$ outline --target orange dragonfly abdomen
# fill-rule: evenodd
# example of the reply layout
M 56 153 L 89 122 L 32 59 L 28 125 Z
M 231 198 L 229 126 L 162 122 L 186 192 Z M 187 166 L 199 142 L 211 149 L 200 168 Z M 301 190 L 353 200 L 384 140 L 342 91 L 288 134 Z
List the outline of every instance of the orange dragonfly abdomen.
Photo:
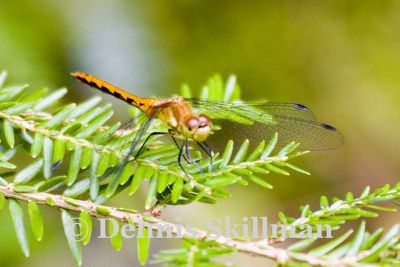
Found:
M 157 100 L 153 98 L 142 98 L 138 96 L 129 93 L 121 89 L 98 78 L 92 75 L 86 73 L 80 72 L 74 72 L 70 74 L 75 77 L 82 82 L 88 85 L 98 89 L 106 93 L 116 97 L 138 108 L 142 111 L 148 115 L 152 115 L 152 108 Z

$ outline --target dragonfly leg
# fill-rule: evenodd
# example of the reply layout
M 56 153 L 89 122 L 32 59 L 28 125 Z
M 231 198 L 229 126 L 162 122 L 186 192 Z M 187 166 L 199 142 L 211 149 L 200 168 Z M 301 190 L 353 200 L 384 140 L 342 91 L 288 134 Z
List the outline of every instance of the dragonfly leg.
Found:
M 185 139 L 181 144 L 179 148 L 178 163 L 180 167 L 185 174 L 186 176 L 190 178 L 190 177 L 185 169 L 182 164 L 181 159 L 182 161 L 182 156 L 184 156 L 183 154 L 183 150 L 185 142 Z
M 149 134 L 147 138 L 146 138 L 144 142 L 137 153 L 136 152 L 135 158 L 137 158 L 139 156 L 145 145 L 149 140 L 152 136 L 158 135 L 171 134 L 168 132 L 153 132 Z
M 206 142 L 200 143 L 201 142 L 196 142 L 203 151 L 209 156 L 210 160 L 209 172 L 210 171 L 212 171 L 213 167 L 213 153 L 212 149 Z
M 177 141 L 175 137 L 172 135 L 171 134 L 172 139 L 177 147 L 178 149 L 179 150 L 180 150 L 180 146 Z M 188 164 L 191 164 L 184 154 L 182 155 L 185 160 Z
M 204 175 L 203 170 L 199 164 L 191 157 L 189 149 L 189 143 L 187 139 L 185 141 L 185 151 L 188 158 L 199 170 L 202 176 Z

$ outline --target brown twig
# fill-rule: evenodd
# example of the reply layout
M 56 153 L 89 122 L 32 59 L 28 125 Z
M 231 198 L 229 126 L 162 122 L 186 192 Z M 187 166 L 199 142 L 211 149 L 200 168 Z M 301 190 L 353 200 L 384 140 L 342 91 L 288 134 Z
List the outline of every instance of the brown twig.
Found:
M 346 257 L 340 260 L 334 259 L 324 259 L 304 253 L 293 253 L 285 249 L 273 247 L 267 240 L 252 242 L 240 241 L 214 234 L 210 234 L 205 231 L 199 230 L 193 231 L 192 228 L 189 232 L 183 225 L 168 222 L 154 216 L 150 210 L 142 213 L 135 213 L 119 210 L 118 208 L 94 204 L 90 201 L 74 200 L 72 205 L 69 198 L 59 195 L 40 192 L 26 193 L 18 193 L 14 191 L 14 185 L 10 184 L 6 186 L 0 186 L 0 192 L 7 198 L 19 200 L 27 202 L 34 201 L 35 203 L 76 212 L 87 212 L 94 217 L 113 218 L 123 222 L 130 222 L 137 226 L 142 225 L 153 231 L 158 231 L 162 229 L 163 233 L 170 232 L 176 238 L 192 238 L 213 241 L 220 245 L 236 249 L 247 254 L 260 256 L 275 260 L 279 263 L 284 264 L 294 260 L 296 261 L 300 260 L 314 266 L 343 266 L 351 264 L 356 267 L 359 257 Z M 107 215 L 104 214 L 103 210 L 108 210 Z

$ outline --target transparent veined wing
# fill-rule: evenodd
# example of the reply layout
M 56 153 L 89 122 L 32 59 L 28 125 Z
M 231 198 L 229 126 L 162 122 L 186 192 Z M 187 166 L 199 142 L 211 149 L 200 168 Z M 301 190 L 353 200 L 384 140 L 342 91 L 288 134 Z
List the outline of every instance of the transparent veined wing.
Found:
M 264 102 L 256 103 L 228 102 L 205 99 L 191 98 L 187 100 L 197 111 L 210 117 L 222 130 L 210 137 L 210 141 L 214 141 L 221 142 L 222 134 L 227 139 L 247 138 L 254 142 L 258 142 L 262 140 L 269 140 L 273 134 L 277 132 L 279 137 L 278 145 L 284 145 L 292 141 L 300 142 L 300 148 L 310 150 L 325 150 L 340 147 L 343 143 L 343 135 L 334 127 L 324 123 L 317 122 L 314 115 L 308 108 L 303 105 L 294 103 L 286 103 Z
M 150 127 L 154 116 L 147 116 L 139 115 L 136 120 L 140 127 L 135 133 L 134 139 L 130 142 L 129 149 L 126 154 L 124 158 L 119 164 L 112 172 L 110 175 L 112 175 L 112 179 L 108 187 L 107 191 L 107 196 L 110 196 L 117 188 L 119 179 L 127 163 L 131 161 L 131 157 L 135 156 L 136 152 L 141 149 L 142 144 L 143 140 L 146 136 L 146 134 Z M 126 152 L 123 147 L 122 151 Z
M 218 119 L 236 121 L 243 124 L 247 123 L 250 124 L 256 121 L 262 123 L 269 124 L 273 123 L 275 119 L 279 118 L 284 119 L 295 118 L 310 121 L 315 121 L 315 117 L 311 110 L 302 104 L 292 103 L 268 102 L 227 102 L 209 99 L 189 98 L 191 99 L 186 99 L 191 105 L 201 113 L 208 115 L 214 119 Z
M 132 142 L 135 138 L 139 130 L 142 126 L 146 124 L 148 117 L 143 113 L 138 113 L 133 116 L 119 126 L 119 127 L 107 140 L 105 145 L 110 146 L 115 149 L 117 149 L 123 153 L 126 153 L 128 149 L 127 147 L 131 145 Z

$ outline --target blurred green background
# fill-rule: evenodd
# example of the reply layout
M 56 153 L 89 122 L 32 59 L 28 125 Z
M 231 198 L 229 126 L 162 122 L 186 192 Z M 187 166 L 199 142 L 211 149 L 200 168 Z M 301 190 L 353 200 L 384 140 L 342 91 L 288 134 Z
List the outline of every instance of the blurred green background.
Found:
M 312 153 L 296 161 L 298 165 L 312 172 L 311 176 L 293 174 L 289 177 L 270 175 L 268 179 L 275 187 L 271 192 L 254 186 L 232 188 L 233 198 L 211 206 L 198 204 L 177 208 L 168 208 L 164 213 L 168 219 L 201 225 L 208 218 L 231 216 L 239 221 L 244 216 L 268 216 L 270 221 L 275 221 L 280 210 L 294 216 L 299 216 L 298 206 L 307 203 L 317 207 L 320 195 L 341 196 L 349 190 L 359 194 L 366 185 L 374 187 L 399 181 L 400 129 L 400 1 L 257 1 L 139 1 L 0 1 L 0 69 L 9 70 L 9 81 L 16 83 L 28 82 L 34 90 L 44 86 L 55 89 L 66 85 L 70 90 L 68 101 L 79 101 L 99 93 L 79 85 L 69 76 L 69 71 L 80 70 L 94 74 L 141 96 L 169 96 L 176 93 L 183 82 L 189 83 L 192 88 L 199 89 L 206 79 L 217 71 L 223 75 L 236 74 L 246 100 L 268 99 L 278 101 L 303 103 L 313 110 L 319 120 L 331 123 L 343 132 L 346 142 L 342 149 Z M 67 247 L 58 212 L 46 207 L 45 237 L 42 243 L 30 242 L 33 246 L 31 259 L 25 259 L 19 249 L 7 211 L 0 212 L 0 266 L 74 266 L 73 260 Z M 135 241 L 129 240 L 121 253 L 114 252 L 107 240 L 94 240 L 84 251 L 84 266 L 136 266 Z M 369 228 L 387 227 L 399 221 L 399 214 L 385 214 L 378 218 L 369 220 Z M 243 266 L 266 266 L 266 260 L 240 255 L 225 259 Z M 122 195 L 112 202 L 141 209 L 143 205 L 143 194 L 131 198 Z M 127 105 L 104 95 L 105 101 L 111 101 L 121 121 L 128 118 Z M 152 242 L 152 251 L 176 245 L 164 240 Z

